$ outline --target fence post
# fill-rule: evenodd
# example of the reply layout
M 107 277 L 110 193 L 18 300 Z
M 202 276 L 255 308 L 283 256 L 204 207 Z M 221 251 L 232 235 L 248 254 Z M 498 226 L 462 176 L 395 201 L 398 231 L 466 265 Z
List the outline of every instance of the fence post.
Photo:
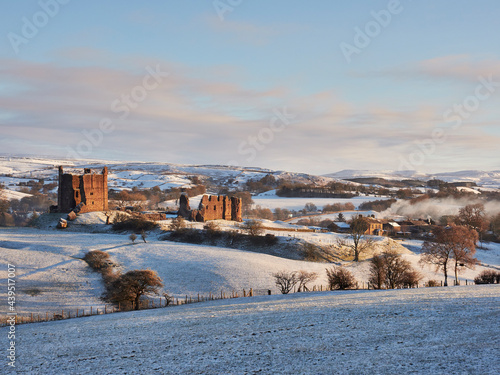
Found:
M 249 292 L 249 296 L 252 297 L 253 297 L 253 288 L 250 288 Z

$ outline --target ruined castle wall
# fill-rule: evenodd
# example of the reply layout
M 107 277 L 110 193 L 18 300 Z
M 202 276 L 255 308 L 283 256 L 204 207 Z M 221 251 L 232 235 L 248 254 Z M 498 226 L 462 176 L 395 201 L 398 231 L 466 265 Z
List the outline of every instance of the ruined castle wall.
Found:
M 201 200 L 198 210 L 190 210 L 189 205 L 189 199 L 185 196 L 181 196 L 180 203 L 180 207 L 177 215 L 190 220 L 202 222 L 210 220 L 227 220 L 242 221 L 241 212 L 241 199 L 235 197 L 231 198 L 224 196 L 212 196 L 204 195 Z
M 80 181 L 78 176 L 74 176 L 70 174 L 62 174 L 59 178 L 58 203 L 58 208 L 59 212 L 70 212 L 76 205 L 80 203 L 81 199 L 79 187 Z
M 224 219 L 225 215 L 226 203 L 223 196 L 210 196 L 204 195 L 201 200 L 199 209 L 205 221 L 208 220 Z
M 231 197 L 231 220 L 241 222 L 242 220 L 242 202 L 241 198 L 233 197 Z
M 80 212 L 104 211 L 108 209 L 108 197 L 107 174 L 107 167 L 103 169 L 102 174 L 92 174 L 88 168 L 83 175 L 64 174 L 60 166 L 59 171 L 58 207 L 58 212 L 71 212 L 79 203 L 84 203 Z
M 99 174 L 85 174 L 80 177 L 80 189 L 82 197 L 82 201 L 86 204 L 82 207 L 81 212 L 104 211 L 108 209 L 108 198 L 107 179 L 107 175 Z

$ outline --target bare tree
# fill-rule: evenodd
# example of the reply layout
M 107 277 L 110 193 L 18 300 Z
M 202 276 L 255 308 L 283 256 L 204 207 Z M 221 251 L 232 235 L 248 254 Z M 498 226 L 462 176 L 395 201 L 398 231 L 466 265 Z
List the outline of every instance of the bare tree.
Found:
M 310 202 L 309 202 L 305 204 L 304 211 L 307 212 L 315 212 L 317 211 L 317 207 L 314 203 Z
M 410 262 L 406 261 L 397 251 L 391 249 L 386 251 L 381 255 L 384 259 L 386 276 L 385 283 L 388 288 L 393 289 L 403 287 L 408 278 L 406 273 L 413 271 Z
M 337 246 L 342 253 L 342 249 L 347 249 L 349 253 L 345 255 L 353 256 L 353 261 L 359 261 L 359 256 L 365 253 L 369 250 L 374 247 L 374 240 L 370 238 L 359 238 L 355 239 L 351 242 L 343 238 L 338 237 L 336 243 L 337 241 Z
M 403 276 L 402 281 L 403 282 L 402 287 L 409 288 L 411 288 L 418 287 L 418 283 L 423 279 L 423 275 L 415 269 L 411 268 L 411 269 L 406 271 Z
M 146 240 L 147 236 L 146 232 L 144 230 L 142 231 L 141 232 L 141 237 L 145 244 L 147 242 Z
M 421 262 L 435 265 L 437 270 L 443 270 L 445 279 L 444 286 L 448 286 L 447 277 L 448 279 L 448 268 L 450 263 L 455 259 L 455 272 L 457 282 L 457 276 L 459 265 L 464 264 L 461 259 L 466 262 L 470 255 L 475 253 L 475 241 L 478 237 L 471 230 L 463 226 L 452 225 L 447 227 L 435 227 L 433 231 L 434 237 L 434 242 L 425 241 L 422 247 L 423 253 L 422 252 Z M 464 250 L 467 254 L 461 254 Z
M 478 233 L 476 230 L 462 226 L 454 226 L 450 229 L 453 233 L 453 246 L 452 250 L 453 254 L 454 266 L 455 284 L 458 285 L 458 273 L 464 268 L 474 268 L 478 261 L 474 256 L 476 251 L 476 244 L 478 240 Z
M 386 250 L 381 254 L 373 257 L 370 264 L 370 281 L 375 288 L 380 289 L 384 287 L 388 289 L 392 289 L 406 287 L 413 287 L 422 279 L 422 275 L 411 267 L 411 263 L 406 260 L 388 243 Z
M 373 244 L 366 240 L 365 235 L 369 228 L 369 224 L 367 220 L 363 216 L 359 215 L 352 219 L 350 226 L 349 235 L 353 242 L 351 248 L 354 255 L 354 261 L 358 263 L 360 254 L 364 252 L 369 249 Z
M 356 281 L 354 277 L 351 272 L 343 267 L 334 267 L 331 269 L 326 269 L 327 277 L 329 282 L 329 286 L 330 290 L 334 290 L 338 289 L 342 290 L 351 288 L 356 285 Z
M 375 289 L 382 289 L 385 284 L 386 276 L 385 263 L 384 259 L 382 255 L 374 255 L 370 262 L 370 270 L 369 281 Z
M 296 272 L 280 271 L 273 274 L 274 280 L 275 278 L 275 283 L 279 289 L 282 294 L 288 294 L 298 282 L 297 274 Z
M 306 291 L 308 290 L 307 285 L 308 283 L 312 282 L 317 279 L 318 275 L 316 272 L 309 272 L 302 270 L 297 273 L 298 287 L 298 291 Z
M 500 213 L 493 217 L 492 218 L 490 225 L 490 228 L 494 235 L 498 236 L 496 237 L 500 236 Z
M 140 299 L 144 294 L 153 293 L 157 294 L 159 290 L 163 285 L 163 282 L 156 272 L 151 270 L 133 270 L 117 277 L 110 285 L 108 292 L 108 298 L 114 302 L 133 302 L 137 311 L 140 307 Z
M 467 205 L 459 210 L 459 213 L 455 221 L 457 225 L 462 225 L 472 229 L 476 231 L 479 235 L 479 239 L 482 243 L 482 237 L 484 233 L 488 230 L 489 226 L 489 222 L 486 215 L 484 205 L 480 203 L 475 204 Z

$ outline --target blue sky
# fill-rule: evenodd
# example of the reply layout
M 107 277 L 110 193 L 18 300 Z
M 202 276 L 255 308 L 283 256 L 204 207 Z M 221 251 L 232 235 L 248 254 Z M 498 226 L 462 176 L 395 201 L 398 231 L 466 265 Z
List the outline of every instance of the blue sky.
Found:
M 45 155 L 58 157 L 255 166 L 321 174 L 346 169 L 413 169 L 425 172 L 471 169 L 500 170 L 500 130 L 498 123 L 500 112 L 500 49 L 495 40 L 500 31 L 500 3 L 493 1 L 302 1 L 296 0 L 118 1 L 39 0 L 5 2 L 0 17 L 0 153 Z

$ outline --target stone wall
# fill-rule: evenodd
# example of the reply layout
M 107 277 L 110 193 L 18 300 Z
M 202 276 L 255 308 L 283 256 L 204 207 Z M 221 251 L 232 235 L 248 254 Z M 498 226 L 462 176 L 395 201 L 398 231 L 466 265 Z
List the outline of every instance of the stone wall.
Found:
M 68 213 L 80 205 L 80 213 L 99 211 L 104 211 L 108 210 L 108 194 L 107 177 L 108 171 L 105 166 L 101 174 L 92 173 L 91 169 L 84 169 L 84 175 L 76 175 L 64 173 L 63 168 L 59 166 L 58 211 Z
M 189 198 L 183 194 L 180 199 L 180 205 L 178 215 L 179 216 L 192 221 L 204 222 L 210 220 L 216 220 L 221 219 L 223 220 L 242 221 L 241 199 L 234 197 L 220 196 L 204 195 L 197 210 L 191 210 L 189 204 Z

